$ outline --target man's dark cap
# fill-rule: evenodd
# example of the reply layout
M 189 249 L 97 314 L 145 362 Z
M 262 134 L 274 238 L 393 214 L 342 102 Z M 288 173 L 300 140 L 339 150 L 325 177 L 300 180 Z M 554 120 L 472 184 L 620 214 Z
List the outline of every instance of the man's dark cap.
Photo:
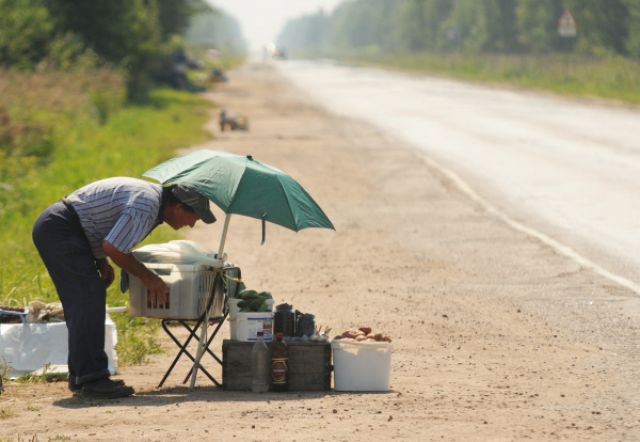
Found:
M 182 203 L 192 208 L 204 223 L 209 224 L 213 223 L 217 220 L 210 209 L 208 199 L 197 192 L 183 185 L 175 185 L 171 190 L 174 196 Z

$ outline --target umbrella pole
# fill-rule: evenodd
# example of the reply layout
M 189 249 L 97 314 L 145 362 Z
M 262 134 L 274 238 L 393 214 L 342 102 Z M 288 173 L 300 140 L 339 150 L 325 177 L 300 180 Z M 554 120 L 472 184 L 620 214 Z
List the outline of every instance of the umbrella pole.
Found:
M 225 243 L 228 230 L 229 222 L 230 222 L 231 214 L 225 214 L 225 221 L 221 238 L 217 253 L 218 259 L 222 259 L 224 248 Z
M 191 373 L 190 388 L 194 388 L 196 380 L 197 372 L 200 368 L 200 361 L 204 352 L 206 348 L 206 344 L 208 340 L 207 335 L 207 331 L 209 324 L 209 309 L 207 308 L 201 328 L 200 338 L 198 342 L 196 356 Z

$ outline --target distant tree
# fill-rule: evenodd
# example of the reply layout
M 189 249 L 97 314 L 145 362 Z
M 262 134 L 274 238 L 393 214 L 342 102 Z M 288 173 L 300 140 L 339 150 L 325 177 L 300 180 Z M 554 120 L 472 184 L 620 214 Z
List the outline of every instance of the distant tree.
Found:
M 199 11 L 212 9 L 203 0 L 0 0 L 0 65 L 30 69 L 39 64 L 60 69 L 108 63 L 124 69 L 128 76 L 129 97 L 144 97 L 147 90 L 152 86 L 151 78 L 163 78 L 158 73 L 166 69 L 169 56 L 175 52 L 171 42 L 175 42 L 178 35 L 183 33 L 189 24 L 191 15 Z
M 289 52 L 305 51 L 320 51 L 324 49 L 326 45 L 326 38 L 328 22 L 326 16 L 322 10 L 316 13 L 301 16 L 287 22 L 275 41 L 278 47 L 286 47 Z
M 486 46 L 489 38 L 487 18 L 484 5 L 479 0 L 457 0 L 454 3 L 450 16 L 445 24 L 449 37 L 450 43 L 450 47 L 455 48 L 479 52 L 483 50 Z
M 446 21 L 450 14 L 452 9 L 452 4 L 451 0 L 425 0 L 423 8 L 424 20 L 424 35 L 426 47 L 430 49 L 443 49 L 447 47 L 448 39 L 445 25 Z
M 214 9 L 202 0 L 156 0 L 158 7 L 158 17 L 160 28 L 160 36 L 162 41 L 168 41 L 172 35 L 183 35 L 189 27 L 191 18 L 196 15 L 210 13 Z
M 640 0 L 626 0 L 625 3 L 627 7 L 629 15 L 628 16 L 628 36 L 626 44 L 627 51 L 632 57 L 640 58 Z
M 577 40 L 578 46 L 581 50 L 591 52 L 610 51 L 622 54 L 626 54 L 627 44 L 629 11 L 625 0 L 565 0 L 566 5 L 570 9 L 578 24 L 578 33 Z
M 47 8 L 38 0 L 0 0 L 0 64 L 7 66 L 30 67 L 45 57 L 49 49 L 49 44 L 54 37 L 56 25 Z
M 486 21 L 488 25 L 488 39 L 485 46 L 485 50 L 496 52 L 506 53 L 515 52 L 518 48 L 516 13 L 516 0 L 484 0 L 485 6 Z
M 557 29 L 557 23 L 563 12 L 562 0 L 517 0 L 516 13 L 517 28 L 519 43 L 524 50 L 534 52 L 548 52 L 553 50 L 557 50 L 560 46 L 560 42 Z
M 317 47 L 319 39 L 327 42 L 327 47 L 336 49 L 391 48 L 410 52 L 452 50 L 505 53 L 520 52 L 546 52 L 575 49 L 593 53 L 611 52 L 626 55 L 640 56 L 640 0 L 377 0 L 352 0 L 341 3 L 330 16 L 323 17 L 322 26 L 312 27 L 319 37 L 314 40 L 309 32 L 313 20 L 303 16 L 287 29 L 287 38 L 302 46 Z M 571 11 L 577 22 L 578 34 L 575 40 L 562 39 L 558 34 L 558 21 L 566 8 Z M 578 44 L 568 46 L 570 40 Z
M 397 3 L 397 13 L 394 21 L 395 27 L 395 33 L 393 34 L 394 46 L 404 51 L 418 51 L 426 49 L 429 43 L 427 38 L 428 30 L 426 23 L 425 5 L 425 1 L 421 0 L 399 0 Z
M 390 48 L 393 44 L 392 39 L 393 31 L 397 20 L 398 0 L 368 0 L 366 4 L 369 10 L 367 27 L 369 34 L 368 38 L 370 42 L 369 45 L 385 49 Z
M 223 50 L 232 53 L 244 53 L 246 50 L 246 44 L 239 25 L 236 19 L 220 10 L 213 9 L 198 13 L 191 18 L 189 27 L 185 35 L 186 41 L 191 44 L 201 46 L 206 46 Z
M 315 50 L 322 50 L 326 44 L 326 37 L 328 25 L 328 20 L 323 10 L 319 10 L 316 14 L 309 15 L 307 19 L 304 22 L 304 28 L 300 30 L 299 39 L 300 37 L 300 44 L 305 47 Z M 288 47 L 288 44 L 279 44 L 279 46 Z
M 121 64 L 134 63 L 142 55 L 156 48 L 160 41 L 160 31 L 158 19 L 158 7 L 156 1 L 136 0 L 94 0 L 90 2 L 83 0 L 49 0 L 50 8 L 62 28 L 80 35 L 88 45 L 99 55 L 112 62 Z
M 446 23 L 450 40 L 454 45 L 466 50 L 480 52 L 484 51 L 497 52 L 511 52 L 517 50 L 517 39 L 515 9 L 515 0 L 456 0 L 450 16 Z
M 339 49 L 347 49 L 355 46 L 352 36 L 354 25 L 355 10 L 357 9 L 356 2 L 340 3 L 333 12 L 330 23 L 328 43 L 331 47 Z
M 357 0 L 355 1 L 342 3 L 335 9 L 331 17 L 329 29 L 329 44 L 334 47 L 346 49 L 351 48 L 359 48 L 388 46 L 392 32 L 395 8 L 392 0 Z

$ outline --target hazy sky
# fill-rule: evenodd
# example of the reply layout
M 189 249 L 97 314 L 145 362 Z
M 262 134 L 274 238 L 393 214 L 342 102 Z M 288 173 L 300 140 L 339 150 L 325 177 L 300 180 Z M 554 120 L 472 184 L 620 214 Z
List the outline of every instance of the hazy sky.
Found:
M 236 18 L 242 27 L 242 31 L 252 49 L 260 49 L 264 44 L 275 41 L 276 37 L 287 20 L 308 13 L 317 12 L 321 7 L 325 12 L 329 12 L 343 0 L 206 0 L 211 4 L 220 8 Z

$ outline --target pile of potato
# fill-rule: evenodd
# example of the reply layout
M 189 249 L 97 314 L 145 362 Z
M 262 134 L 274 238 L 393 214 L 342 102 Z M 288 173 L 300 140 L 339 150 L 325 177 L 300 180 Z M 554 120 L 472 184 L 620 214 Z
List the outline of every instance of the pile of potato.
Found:
M 30 302 L 28 307 L 29 311 L 30 322 L 64 322 L 65 320 L 64 312 L 62 304 L 59 302 L 48 303 L 38 300 L 34 300 Z
M 352 339 L 356 341 L 362 341 L 391 342 L 391 338 L 388 336 L 381 333 L 373 333 L 371 327 L 361 327 L 359 328 L 352 328 L 335 337 L 334 339 Z

